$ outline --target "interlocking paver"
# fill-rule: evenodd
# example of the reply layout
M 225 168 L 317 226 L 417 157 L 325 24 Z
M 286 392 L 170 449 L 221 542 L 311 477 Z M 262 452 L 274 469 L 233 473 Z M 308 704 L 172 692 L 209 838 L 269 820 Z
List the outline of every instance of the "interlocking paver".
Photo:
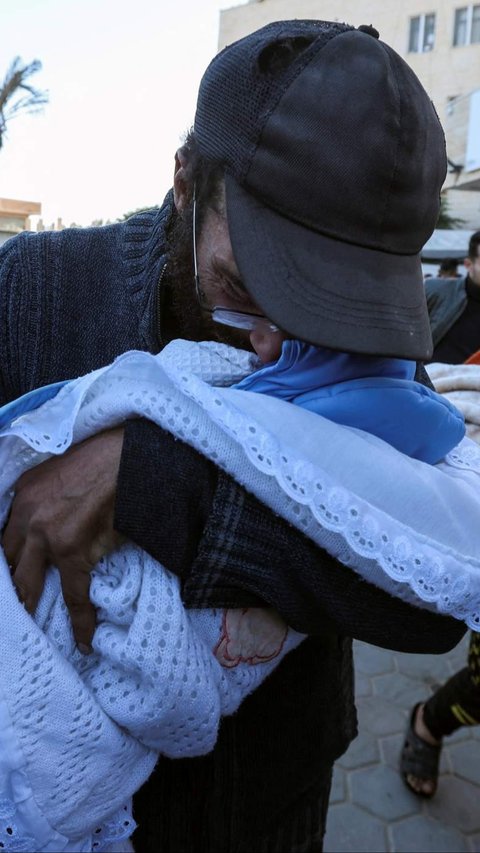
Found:
M 358 736 L 353 742 L 346 753 L 339 759 L 338 764 L 342 767 L 348 770 L 371 764 L 376 763 L 380 760 L 380 752 L 379 745 L 376 738 L 366 731 L 361 731 Z
M 387 838 L 384 824 L 361 809 L 349 803 L 331 806 L 328 815 L 324 849 L 330 853 L 383 853 L 386 849 Z
M 469 849 L 465 840 L 460 832 L 427 817 L 418 815 L 405 819 L 393 825 L 390 830 L 392 841 L 392 850 L 401 853 L 416 853 L 420 852 L 429 853 L 463 853 Z
M 452 674 L 449 664 L 448 656 L 444 655 L 435 656 L 427 655 L 418 655 L 397 653 L 395 659 L 398 671 L 408 676 L 412 676 L 417 680 L 426 685 L 437 685 L 442 683 Z
M 403 732 L 379 739 L 380 752 L 382 763 L 390 767 L 396 771 L 398 771 L 400 751 L 402 747 L 404 737 Z
M 382 696 L 403 709 L 412 707 L 416 703 L 425 699 L 425 686 L 419 681 L 398 672 L 394 672 L 372 678 L 373 691 L 375 695 Z
M 445 741 L 445 744 L 449 746 L 462 741 L 474 739 L 480 739 L 480 728 L 463 727 L 452 733 Z
M 395 670 L 395 666 L 393 654 L 391 651 L 368 645 L 369 644 L 358 644 L 356 650 L 356 667 L 358 671 L 367 675 L 378 675 Z
M 355 694 L 357 698 L 368 696 L 372 695 L 372 691 L 373 692 L 371 679 L 366 675 L 357 670 L 355 674 Z
M 462 640 L 445 658 L 452 675 L 454 673 L 466 665 L 470 635 L 467 631 L 467 633 Z
M 466 740 L 452 745 L 448 747 L 452 770 L 457 776 L 468 780 L 480 788 L 480 744 L 476 743 L 472 744 L 470 740 Z M 480 791 L 479 798 L 478 808 L 480 812 Z
M 385 736 L 403 730 L 405 721 L 405 714 L 385 699 L 375 696 L 373 697 L 364 697 L 356 701 L 357 705 L 359 724 L 359 730 L 366 730 L 377 736 Z
M 375 766 L 358 770 L 350 774 L 350 785 L 352 802 L 387 822 L 417 813 L 421 807 L 421 802 L 403 784 L 397 772 L 386 766 L 379 764 Z
M 345 801 L 347 793 L 346 784 L 346 772 L 337 764 L 334 769 L 330 797 L 330 805 Z
M 436 796 L 426 803 L 426 809 L 431 816 L 436 818 L 445 824 L 452 826 L 467 834 L 480 831 L 480 792 L 479 787 L 465 780 L 452 775 L 448 775 L 442 778 Z
M 325 853 L 362 853 L 366 851 L 385 853 L 464 853 L 480 853 L 480 728 L 463 728 L 445 740 L 441 758 L 439 787 L 434 800 L 425 801 L 411 793 L 404 785 L 399 774 L 399 756 L 409 713 L 414 703 L 425 699 L 454 672 L 466 665 L 468 635 L 457 648 L 446 655 L 436 656 L 406 655 L 373 648 L 361 643 L 355 643 L 356 675 L 356 692 L 360 736 L 339 761 L 335 770 L 325 844 Z

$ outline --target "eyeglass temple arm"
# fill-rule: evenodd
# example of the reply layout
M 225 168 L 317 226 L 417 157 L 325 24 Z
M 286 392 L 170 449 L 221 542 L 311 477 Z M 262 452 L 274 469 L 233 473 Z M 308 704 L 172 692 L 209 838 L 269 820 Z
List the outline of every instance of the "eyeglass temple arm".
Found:
M 196 243 L 196 185 L 194 182 L 193 193 L 193 200 L 192 223 L 193 252 L 194 274 L 196 292 L 198 301 L 201 301 L 201 290 L 198 269 Z

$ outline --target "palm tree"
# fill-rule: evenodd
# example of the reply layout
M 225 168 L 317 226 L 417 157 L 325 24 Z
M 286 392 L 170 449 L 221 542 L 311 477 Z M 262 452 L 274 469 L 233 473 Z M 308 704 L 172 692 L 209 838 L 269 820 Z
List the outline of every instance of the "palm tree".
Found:
M 41 62 L 36 59 L 24 66 L 20 57 L 16 57 L 12 62 L 0 87 L 0 149 L 2 148 L 3 138 L 6 133 L 7 123 L 21 112 L 33 113 L 39 111 L 48 100 L 48 93 L 34 88 L 28 81 L 31 76 L 41 70 Z

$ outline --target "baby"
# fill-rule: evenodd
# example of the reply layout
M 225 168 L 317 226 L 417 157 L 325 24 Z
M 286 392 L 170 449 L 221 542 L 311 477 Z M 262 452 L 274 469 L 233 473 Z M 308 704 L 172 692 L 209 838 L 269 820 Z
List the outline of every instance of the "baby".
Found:
M 1 737 L 5 763 L 0 775 L 0 787 L 14 819 L 18 838 L 38 850 L 106 850 L 112 840 L 127 839 L 136 826 L 124 804 L 149 775 L 160 752 L 171 757 L 202 755 L 213 748 L 221 715 L 230 714 L 303 638 L 270 609 L 186 611 L 182 604 L 178 580 L 135 545 L 128 544 L 99 563 L 92 577 L 91 596 L 99 614 L 93 655 L 84 658 L 75 647 L 56 572 L 51 570 L 34 621 L 16 600 L 6 564 L 1 566 L 0 589 L 8 619 L 0 643 L 0 682 L 4 687 L 0 715 L 11 721 Z M 222 346 L 179 341 L 155 357 L 142 353 L 125 354 L 113 365 L 81 379 L 37 390 L 0 410 L 1 516 L 6 519 L 14 482 L 24 470 L 89 435 L 137 414 L 152 418 L 185 439 L 185 422 L 203 451 L 227 468 L 230 463 L 219 429 L 238 443 L 240 424 L 241 391 L 276 397 L 283 417 L 286 401 L 318 414 L 332 422 L 373 435 L 410 458 L 434 465 L 458 444 L 464 436 L 464 420 L 452 405 L 414 381 L 415 364 L 397 359 L 378 359 L 326 351 L 295 341 L 285 341 L 279 361 L 252 372 L 253 356 Z M 241 472 L 247 450 L 263 458 L 255 444 L 244 442 L 238 456 Z M 185 352 L 194 364 L 207 360 L 200 377 L 185 368 Z M 222 394 L 204 381 L 225 386 Z M 15 780 L 21 775 L 23 786 L 19 795 Z M 254 491 L 257 472 L 248 473 Z M 255 430 L 248 418 L 246 431 Z

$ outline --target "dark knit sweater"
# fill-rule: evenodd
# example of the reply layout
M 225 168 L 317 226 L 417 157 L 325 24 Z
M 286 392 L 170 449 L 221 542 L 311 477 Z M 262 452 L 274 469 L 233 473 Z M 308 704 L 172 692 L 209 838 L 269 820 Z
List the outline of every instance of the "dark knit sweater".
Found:
M 301 820 L 317 797 L 330 763 L 344 751 L 355 732 L 350 642 L 345 635 L 404 651 L 444 652 L 456 644 L 464 632 L 460 623 L 407 606 L 361 580 L 262 505 L 200 455 L 147 422 L 134 421 L 127 424 L 117 494 L 116 527 L 181 576 L 186 606 L 244 606 L 266 602 L 276 607 L 294 628 L 316 635 L 284 659 L 277 671 L 246 701 L 234 717 L 224 719 L 215 751 L 206 758 L 172 762 L 161 759 L 158 772 L 137 797 L 136 814 L 142 818 L 142 833 L 136 843 L 139 850 L 179 850 L 200 825 L 208 853 L 254 849 L 254 839 L 295 824 L 301 841 Z M 42 384 L 82 374 L 109 362 L 126 349 L 158 350 L 158 281 L 165 259 L 164 226 L 170 211 L 170 199 L 160 211 L 141 214 L 124 223 L 101 228 L 18 236 L 0 249 L 0 404 Z

